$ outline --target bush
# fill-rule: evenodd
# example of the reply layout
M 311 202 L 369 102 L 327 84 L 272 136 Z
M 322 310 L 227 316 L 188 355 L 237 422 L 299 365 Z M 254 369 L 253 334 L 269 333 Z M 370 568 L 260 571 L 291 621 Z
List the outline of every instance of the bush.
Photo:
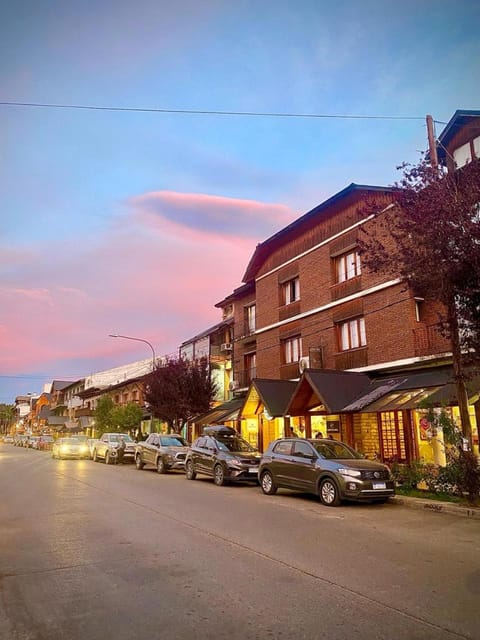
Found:
M 399 485 L 406 489 L 416 489 L 417 485 L 423 478 L 423 467 L 422 463 L 416 462 L 412 462 L 408 464 L 394 463 L 391 468 L 391 472 L 396 485 Z

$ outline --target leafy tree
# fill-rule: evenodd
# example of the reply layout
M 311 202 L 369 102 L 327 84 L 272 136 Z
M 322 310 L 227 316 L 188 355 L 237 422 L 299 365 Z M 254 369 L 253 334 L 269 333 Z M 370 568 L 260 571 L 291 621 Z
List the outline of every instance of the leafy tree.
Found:
M 216 384 L 211 380 L 207 359 L 203 358 L 197 362 L 193 362 L 181 358 L 177 359 L 169 359 L 165 366 L 157 366 L 147 379 L 145 399 L 153 415 L 168 424 L 169 430 L 178 432 L 186 422 L 194 416 L 208 411 L 216 392 Z
M 468 410 L 468 398 L 465 384 L 468 377 L 468 367 L 480 359 L 480 160 L 474 160 L 459 170 L 446 173 L 437 172 L 424 158 L 418 165 L 402 164 L 403 178 L 395 185 L 394 198 L 396 206 L 381 210 L 378 208 L 363 212 L 374 214 L 374 224 L 366 223 L 363 228 L 364 233 L 360 243 L 363 262 L 370 270 L 400 276 L 416 294 L 441 305 L 442 311 L 439 318 L 442 330 L 451 342 L 453 367 L 463 434 L 472 445 L 471 425 Z
M 100 435 L 112 428 L 112 413 L 115 406 L 111 397 L 106 395 L 99 399 L 94 413 L 95 421 L 95 428 L 99 433 Z
M 114 406 L 110 415 L 111 423 L 114 430 L 119 430 L 120 432 L 124 432 L 135 429 L 139 426 L 143 416 L 143 409 L 135 403 L 127 403 L 129 404 L 118 406 Z
M 15 420 L 16 414 L 16 410 L 14 405 L 10 405 L 2 403 L 0 406 L 0 433 L 8 433 L 12 425 Z

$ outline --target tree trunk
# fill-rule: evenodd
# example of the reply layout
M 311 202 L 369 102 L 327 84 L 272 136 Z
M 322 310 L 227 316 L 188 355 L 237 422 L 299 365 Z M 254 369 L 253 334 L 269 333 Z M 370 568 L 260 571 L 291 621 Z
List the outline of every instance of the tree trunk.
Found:
M 473 443 L 468 401 L 468 395 L 466 387 L 466 375 L 463 366 L 458 324 L 457 311 L 453 297 L 448 309 L 448 319 L 452 349 L 452 360 L 456 389 L 457 401 L 460 415 L 460 419 L 463 436 L 467 439 L 470 450 L 472 450 Z

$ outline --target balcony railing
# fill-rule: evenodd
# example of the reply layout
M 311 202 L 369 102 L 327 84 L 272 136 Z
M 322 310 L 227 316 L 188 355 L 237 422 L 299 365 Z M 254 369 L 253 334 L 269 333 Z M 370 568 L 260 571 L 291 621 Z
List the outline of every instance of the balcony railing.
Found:
M 413 329 L 414 339 L 414 348 L 416 356 L 431 355 L 448 352 L 451 348 L 450 340 L 442 333 L 440 322 L 432 325 L 421 326 Z
M 236 388 L 240 389 L 241 388 L 247 388 L 250 384 L 256 377 L 256 369 L 257 368 L 253 367 L 247 370 L 236 371 L 234 376 L 234 380 L 236 384 Z

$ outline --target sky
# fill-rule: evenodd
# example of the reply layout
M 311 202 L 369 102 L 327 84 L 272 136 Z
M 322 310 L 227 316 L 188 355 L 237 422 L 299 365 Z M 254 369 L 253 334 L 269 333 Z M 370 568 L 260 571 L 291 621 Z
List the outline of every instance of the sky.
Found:
M 438 135 L 457 109 L 480 109 L 480 4 L 469 0 L 336 0 L 201 0 L 68 0 L 21 0 L 1 5 L 0 17 L 0 402 L 13 403 L 17 395 L 41 392 L 44 384 L 55 380 L 75 380 L 92 373 L 149 357 L 148 344 L 108 337 L 111 332 L 149 340 L 158 355 L 176 353 L 180 344 L 222 320 L 214 305 L 238 287 L 256 245 L 349 184 L 391 185 L 400 178 L 398 164 L 417 161 L 427 146 L 425 115 L 433 115 Z M 381 116 L 390 118 L 323 118 L 219 115 L 211 111 L 262 113 Z M 150 112 L 14 106 L 12 102 L 162 110 Z

